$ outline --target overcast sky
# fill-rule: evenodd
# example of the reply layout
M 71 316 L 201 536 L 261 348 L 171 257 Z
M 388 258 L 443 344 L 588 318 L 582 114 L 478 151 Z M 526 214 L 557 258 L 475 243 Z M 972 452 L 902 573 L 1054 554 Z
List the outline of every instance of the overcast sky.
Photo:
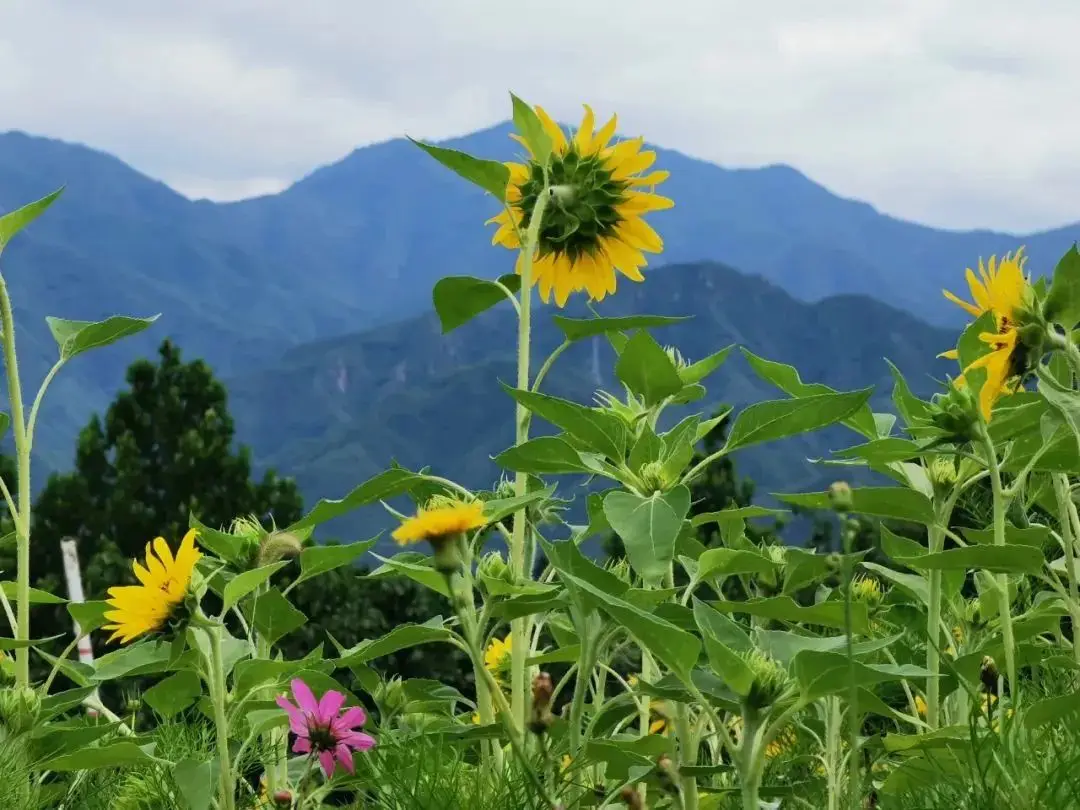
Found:
M 565 120 L 579 120 L 581 101 L 591 103 L 600 115 L 619 113 L 621 131 L 733 168 L 787 162 L 842 195 L 866 200 L 888 213 L 942 227 L 990 227 L 1018 232 L 1080 221 L 1080 0 L 454 0 L 0 0 L 0 127 L 83 142 L 111 153 L 190 196 L 230 199 L 274 191 L 359 146 L 404 134 L 433 138 L 462 134 L 508 118 L 510 89 Z

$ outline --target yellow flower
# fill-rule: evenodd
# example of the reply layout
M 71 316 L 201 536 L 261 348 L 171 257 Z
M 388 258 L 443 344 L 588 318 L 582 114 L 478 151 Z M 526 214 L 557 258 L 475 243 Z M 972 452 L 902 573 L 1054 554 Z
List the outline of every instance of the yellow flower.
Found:
M 483 505 L 479 500 L 469 503 L 451 502 L 431 508 L 419 509 L 415 516 L 407 519 L 392 534 L 393 539 L 400 545 L 407 545 L 457 534 L 484 526 L 487 522 L 483 515 Z
M 593 111 L 586 105 L 583 121 L 573 138 L 569 138 L 540 106 L 534 109 L 553 146 L 547 175 L 554 194 L 544 213 L 532 278 L 546 303 L 553 292 L 558 307 L 564 306 L 572 292 L 586 291 L 597 301 L 616 290 L 616 270 L 635 282 L 643 281 L 641 270 L 647 263 L 643 252 L 661 253 L 663 240 L 642 217 L 647 213 L 672 207 L 673 201 L 647 190 L 669 178 L 666 171 L 647 172 L 657 157 L 653 151 L 641 151 L 644 139 L 638 138 L 609 145 L 617 124 L 615 115 L 596 132 Z M 527 229 L 531 213 L 544 184 L 543 168 L 532 158 L 527 164 L 509 163 L 508 208 L 487 222 L 500 225 L 492 242 L 513 249 L 521 248 L 520 234 Z M 522 258 L 519 254 L 517 269 L 520 274 Z
M 922 696 L 917 694 L 914 698 L 915 709 L 920 717 L 925 717 L 927 713 L 927 704 L 925 700 Z
M 1017 326 L 1018 314 L 1030 284 L 1030 278 L 1024 275 L 1025 258 L 1022 247 L 1015 255 L 1006 254 L 999 264 L 992 255 L 986 265 L 979 261 L 979 277 L 968 267 L 966 277 L 974 303 L 962 300 L 948 290 L 943 290 L 944 296 L 977 318 L 988 312 L 993 312 L 996 331 L 979 334 L 979 339 L 991 346 L 991 351 L 968 366 L 956 381 L 956 385 L 966 385 L 965 375 L 972 370 L 982 368 L 986 370 L 986 380 L 980 392 L 980 409 L 985 420 L 990 421 L 993 406 L 1002 395 L 1016 391 L 1018 387 L 1016 363 L 1021 348 Z M 942 357 L 957 359 L 959 353 L 955 349 L 942 353 Z
M 511 663 L 511 640 L 509 635 L 501 639 L 493 638 L 485 650 L 484 663 L 487 670 L 497 677 L 504 675 L 509 670 Z
M 795 746 L 797 742 L 797 736 L 794 727 L 788 726 L 777 735 L 765 748 L 766 759 L 773 759 L 783 754 Z M 742 716 L 736 715 L 728 721 L 728 727 L 740 737 L 743 726 Z
M 166 541 L 159 537 L 146 546 L 146 567 L 133 560 L 133 571 L 140 584 L 135 586 L 110 587 L 107 603 L 114 609 L 103 614 L 111 623 L 102 629 L 114 631 L 109 640 L 119 639 L 124 644 L 141 635 L 162 630 L 186 597 L 193 569 L 202 553 L 195 547 L 196 530 L 191 530 L 186 533 L 174 558 Z

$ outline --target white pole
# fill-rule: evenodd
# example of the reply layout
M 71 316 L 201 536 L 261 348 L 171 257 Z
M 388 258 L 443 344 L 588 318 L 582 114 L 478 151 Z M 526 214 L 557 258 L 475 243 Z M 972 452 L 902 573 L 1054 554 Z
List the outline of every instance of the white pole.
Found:
M 68 537 L 61 540 L 61 548 L 69 598 L 72 603 L 84 603 L 85 599 L 81 577 L 81 571 L 78 556 L 76 539 Z M 89 633 L 83 636 L 78 622 L 73 620 L 73 631 L 78 639 L 77 649 L 80 662 L 85 664 L 92 665 L 94 661 L 92 645 L 89 637 Z M 90 716 L 97 716 L 96 710 L 88 708 L 87 711 Z M 97 700 L 98 694 L 96 689 L 93 695 Z

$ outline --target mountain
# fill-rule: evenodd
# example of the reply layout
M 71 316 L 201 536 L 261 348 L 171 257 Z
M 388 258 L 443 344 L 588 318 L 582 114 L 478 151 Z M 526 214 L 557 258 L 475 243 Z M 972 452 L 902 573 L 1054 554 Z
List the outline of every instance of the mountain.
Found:
M 394 460 L 412 469 L 430 465 L 433 471 L 474 487 L 489 487 L 500 474 L 491 458 L 513 442 L 512 401 L 499 387 L 515 380 L 515 317 L 504 305 L 444 336 L 434 314 L 291 349 L 274 368 L 230 378 L 227 385 L 240 440 L 250 444 L 259 460 L 297 478 L 309 504 L 316 497 L 337 498 Z M 629 284 L 597 308 L 601 315 L 649 314 L 693 316 L 690 320 L 656 330 L 657 340 L 676 347 L 691 362 L 734 343 L 766 358 L 796 365 L 805 380 L 823 382 L 843 391 L 875 385 L 875 409 L 891 410 L 891 376 L 885 357 L 901 368 L 916 391 L 928 396 L 951 368 L 935 355 L 955 340 L 955 331 L 932 327 L 899 310 L 864 296 L 839 296 L 811 304 L 799 301 L 773 284 L 712 262 L 660 268 L 642 285 Z M 840 473 L 808 462 L 860 440 L 842 427 L 735 454 L 739 471 L 757 481 L 760 492 L 822 488 Z M 576 344 L 558 360 L 545 391 L 587 404 L 597 389 L 621 392 L 612 372 L 614 356 L 605 340 Z M 719 402 L 738 406 L 784 396 L 756 376 L 737 352 L 707 381 L 708 397 L 686 408 L 710 411 Z M 329 528 L 357 540 L 388 526 L 390 520 L 375 506 Z M 534 363 L 541 363 L 561 338 L 551 319 L 554 309 L 541 307 L 536 316 Z M 587 316 L 582 306 L 568 314 Z
M 43 315 L 92 320 L 114 313 L 164 316 L 152 329 L 129 342 L 77 359 L 57 377 L 41 415 L 44 427 L 35 444 L 40 472 L 70 465 L 74 436 L 92 411 L 101 411 L 123 382 L 123 370 L 135 357 L 151 355 L 160 339 L 171 335 L 190 357 L 203 356 L 220 373 L 231 376 L 273 366 L 283 351 L 377 326 L 397 335 L 395 324 L 428 312 L 433 281 L 447 274 L 498 275 L 512 266 L 509 252 L 491 247 L 483 221 L 496 210 L 492 201 L 401 139 L 359 149 L 336 163 L 317 170 L 279 194 L 228 204 L 189 200 L 108 155 L 80 146 L 14 132 L 0 135 L 0 210 L 10 210 L 66 183 L 65 195 L 11 244 L 0 261 L 14 298 L 24 387 L 34 390 L 56 356 Z M 1045 268 L 1080 234 L 1080 226 L 1023 237 L 987 232 L 947 232 L 896 220 L 863 203 L 841 199 L 788 166 L 733 171 L 660 148 L 657 164 L 673 173 L 663 188 L 678 204 L 654 217 L 668 247 L 655 264 L 717 261 L 763 277 L 806 302 L 844 294 L 868 295 L 933 322 L 953 323 L 958 316 L 940 296 L 941 286 L 962 286 L 961 269 L 979 256 L 1028 244 L 1033 266 Z M 502 124 L 447 143 L 486 157 L 511 158 L 515 148 Z

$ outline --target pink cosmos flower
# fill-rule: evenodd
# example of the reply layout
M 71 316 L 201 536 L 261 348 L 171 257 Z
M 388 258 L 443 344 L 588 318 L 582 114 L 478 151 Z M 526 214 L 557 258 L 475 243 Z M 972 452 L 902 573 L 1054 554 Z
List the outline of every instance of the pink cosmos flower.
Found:
M 317 700 L 309 686 L 300 679 L 292 679 L 291 690 L 298 706 L 294 706 L 285 696 L 277 697 L 276 702 L 289 716 L 291 730 L 297 737 L 293 747 L 294 753 L 317 756 L 327 779 L 332 776 L 337 762 L 349 773 L 354 773 L 353 750 L 366 751 L 375 745 L 375 739 L 368 734 L 355 730 L 366 722 L 366 714 L 361 707 L 353 707 L 341 712 L 346 698 L 342 693 L 332 690 L 325 693 L 321 700 Z

